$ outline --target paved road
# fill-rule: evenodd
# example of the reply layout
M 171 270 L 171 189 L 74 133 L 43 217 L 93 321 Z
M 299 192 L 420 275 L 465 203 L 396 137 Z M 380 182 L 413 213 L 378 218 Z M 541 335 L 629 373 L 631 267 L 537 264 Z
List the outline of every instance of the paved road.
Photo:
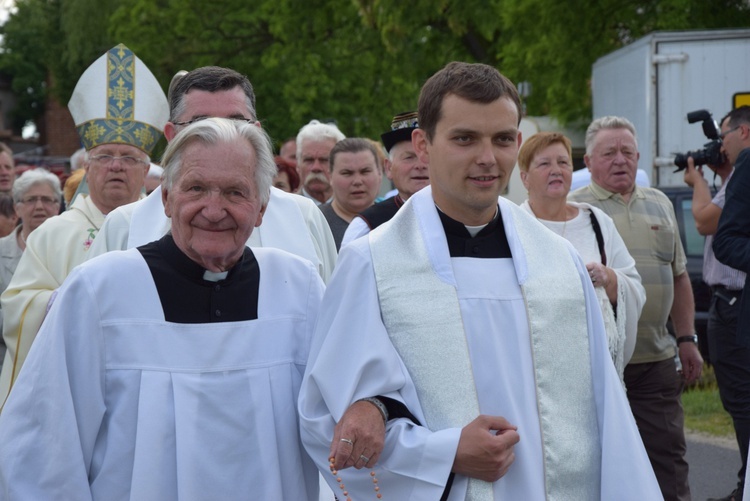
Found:
M 689 433 L 687 433 L 687 460 L 690 466 L 689 479 L 693 501 L 704 501 L 709 498 L 716 498 L 727 495 L 735 488 L 737 479 L 737 472 L 740 466 L 739 451 L 735 439 L 720 439 Z

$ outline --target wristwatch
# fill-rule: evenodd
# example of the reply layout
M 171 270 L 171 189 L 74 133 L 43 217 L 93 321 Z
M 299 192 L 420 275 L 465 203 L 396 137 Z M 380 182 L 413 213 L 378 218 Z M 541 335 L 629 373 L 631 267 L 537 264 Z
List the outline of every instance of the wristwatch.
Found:
M 676 338 L 676 340 L 678 347 L 681 343 L 686 342 L 691 342 L 695 344 L 699 343 L 698 342 L 698 336 L 695 334 L 692 335 L 682 336 Z

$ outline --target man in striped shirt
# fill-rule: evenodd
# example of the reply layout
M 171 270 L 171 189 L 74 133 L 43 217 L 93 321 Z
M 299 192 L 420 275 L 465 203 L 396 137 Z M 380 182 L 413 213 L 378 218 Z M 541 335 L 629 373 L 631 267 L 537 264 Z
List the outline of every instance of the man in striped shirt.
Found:
M 624 373 L 628 399 L 664 498 L 668 500 L 689 500 L 688 465 L 685 459 L 686 445 L 683 428 L 684 420 L 681 398 L 683 384 L 693 382 L 701 375 L 703 361 L 697 347 L 694 331 L 694 302 L 692 288 L 685 266 L 686 260 L 673 207 L 669 199 L 660 190 L 636 186 L 635 179 L 639 155 L 635 128 L 631 122 L 621 117 L 602 117 L 591 123 L 586 134 L 586 154 L 584 159 L 591 172 L 592 184 L 570 193 L 569 198 L 575 201 L 589 203 L 603 210 L 612 218 L 630 253 L 636 261 L 636 267 L 642 278 L 647 297 L 639 322 L 635 351 Z M 676 341 L 668 332 L 666 324 L 670 316 L 677 336 Z M 675 367 L 674 358 L 677 353 L 682 365 L 682 379 Z

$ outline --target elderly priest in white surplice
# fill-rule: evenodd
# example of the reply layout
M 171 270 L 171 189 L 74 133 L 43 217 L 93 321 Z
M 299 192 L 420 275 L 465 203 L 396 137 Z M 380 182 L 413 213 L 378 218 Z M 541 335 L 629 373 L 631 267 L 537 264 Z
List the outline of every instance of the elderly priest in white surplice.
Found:
M 154 242 L 129 250 L 108 253 L 78 266 L 61 287 L 0 417 L 0 499 L 189 500 L 318 499 L 318 473 L 301 446 L 295 407 L 323 285 L 313 264 L 278 249 L 244 247 L 254 227 L 260 225 L 275 170 L 269 139 L 259 127 L 243 122 L 211 118 L 190 125 L 169 143 L 164 158 L 163 199 L 167 215 L 172 218 L 171 233 Z

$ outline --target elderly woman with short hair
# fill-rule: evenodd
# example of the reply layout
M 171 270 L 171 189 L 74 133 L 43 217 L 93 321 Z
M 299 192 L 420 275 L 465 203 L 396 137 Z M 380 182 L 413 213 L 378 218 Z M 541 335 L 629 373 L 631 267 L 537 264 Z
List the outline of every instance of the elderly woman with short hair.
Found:
M 633 260 L 609 216 L 599 209 L 588 204 L 567 201 L 572 179 L 573 166 L 570 140 L 562 134 L 550 132 L 542 132 L 532 136 L 523 143 L 518 157 L 521 179 L 528 191 L 528 199 L 521 206 L 549 229 L 572 243 L 583 259 L 600 303 L 611 356 L 621 380 L 624 368 L 632 355 L 636 340 L 638 320 L 645 300 L 645 292 Z
M 22 254 L 26 247 L 26 240 L 29 234 L 49 218 L 59 213 L 62 193 L 59 178 L 45 169 L 39 168 L 27 171 L 14 181 L 12 192 L 16 215 L 22 221 L 9 235 L 0 238 L 0 294 L 6 289 L 17 266 Z M 0 336 L 0 369 L 5 355 L 5 346 Z M 2 330 L 2 310 L 0 310 L 0 333 Z

